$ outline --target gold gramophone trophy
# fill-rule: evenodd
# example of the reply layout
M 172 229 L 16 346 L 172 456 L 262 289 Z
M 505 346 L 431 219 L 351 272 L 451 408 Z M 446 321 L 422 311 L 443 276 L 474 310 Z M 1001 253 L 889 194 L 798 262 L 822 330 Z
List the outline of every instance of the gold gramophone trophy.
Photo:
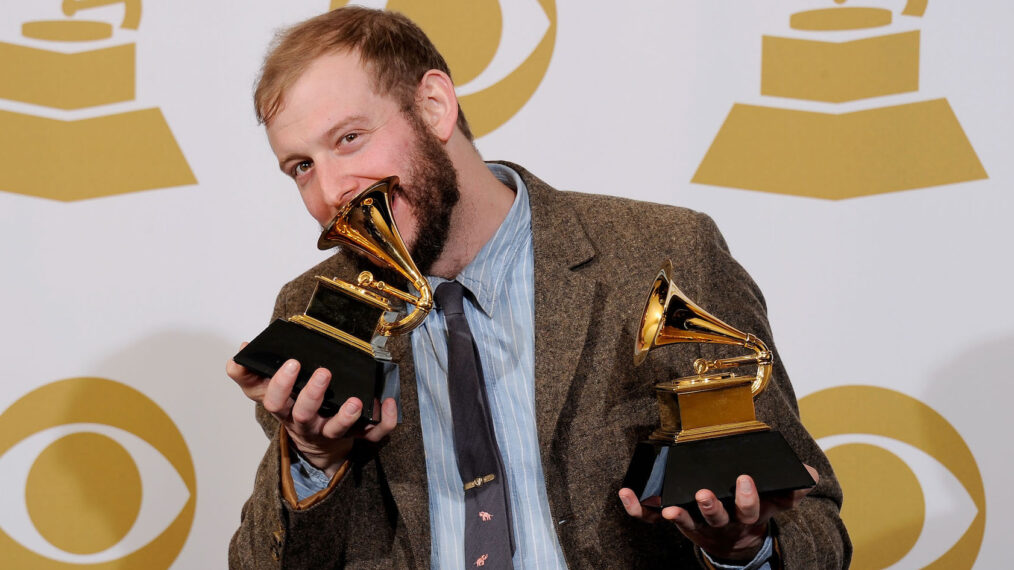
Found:
M 695 375 L 657 383 L 655 387 L 659 405 L 660 425 L 647 440 L 638 443 L 623 483 L 634 491 L 643 503 L 653 497 L 661 497 L 660 507 L 676 505 L 696 511 L 695 493 L 706 488 L 727 504 L 734 499 L 736 478 L 742 474 L 751 475 L 760 494 L 811 487 L 815 482 L 780 433 L 756 419 L 753 399 L 764 390 L 770 379 L 773 356 L 762 341 L 727 324 L 695 304 L 672 281 L 672 263 L 666 260 L 655 280 L 647 300 L 635 342 L 634 365 L 641 364 L 651 349 L 674 343 L 707 343 L 740 346 L 752 350 L 752 355 L 712 360 L 700 358 L 694 362 Z M 727 370 L 750 365 L 758 367 L 754 376 L 740 376 Z
M 318 241 L 318 247 L 323 250 L 338 246 L 348 246 L 382 268 L 393 269 L 418 291 L 416 296 L 375 279 L 370 271 L 361 272 L 354 283 L 317 275 L 317 284 L 304 313 L 285 319 L 277 319 L 233 358 L 236 362 L 265 377 L 271 377 L 286 360 L 293 357 L 302 364 L 293 390 L 294 394 L 303 388 L 313 372 L 322 366 L 332 372 L 332 378 L 320 410 L 321 415 L 332 416 L 349 397 L 357 396 L 363 403 L 363 420 L 379 422 L 379 401 L 389 369 L 394 366 L 385 345 L 388 337 L 408 332 L 420 324 L 433 306 L 431 287 L 411 258 L 394 222 L 389 199 L 389 190 L 399 182 L 392 176 L 380 181 L 363 191 L 342 208 L 323 231 Z

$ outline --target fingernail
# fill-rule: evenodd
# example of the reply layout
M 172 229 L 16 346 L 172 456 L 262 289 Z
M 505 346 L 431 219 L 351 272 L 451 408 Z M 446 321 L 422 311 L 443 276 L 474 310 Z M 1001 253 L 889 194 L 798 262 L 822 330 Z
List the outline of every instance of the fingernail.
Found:
M 291 372 L 298 370 L 299 363 L 295 359 L 291 359 L 286 362 L 284 366 L 286 371 Z
M 747 479 L 741 477 L 737 482 L 737 490 L 744 493 L 749 491 L 749 483 Z
M 362 407 L 358 401 L 352 401 L 345 404 L 346 409 L 346 413 L 351 416 L 358 416 Z
M 712 501 L 709 497 L 709 499 L 702 500 L 700 503 L 701 508 L 703 508 L 708 509 L 712 507 Z
M 313 380 L 316 386 L 323 387 L 327 385 L 329 378 L 327 374 L 319 371 L 314 374 Z
M 631 502 L 629 498 L 625 495 L 620 496 L 622 504 L 627 508 L 631 507 Z

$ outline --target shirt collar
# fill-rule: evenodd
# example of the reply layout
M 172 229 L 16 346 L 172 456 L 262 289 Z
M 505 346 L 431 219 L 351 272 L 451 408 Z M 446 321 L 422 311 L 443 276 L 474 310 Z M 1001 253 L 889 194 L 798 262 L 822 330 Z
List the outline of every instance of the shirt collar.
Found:
M 497 298 L 501 295 L 503 289 L 508 286 L 507 277 L 526 243 L 531 239 L 531 212 L 526 185 L 517 172 L 506 166 L 494 163 L 486 163 L 487 167 L 502 183 L 515 190 L 515 199 L 510 210 L 495 234 L 483 247 L 473 260 L 459 274 L 456 279 L 469 290 L 478 308 L 488 316 L 493 314 Z M 448 280 L 439 277 L 426 276 L 434 290 L 441 283 Z

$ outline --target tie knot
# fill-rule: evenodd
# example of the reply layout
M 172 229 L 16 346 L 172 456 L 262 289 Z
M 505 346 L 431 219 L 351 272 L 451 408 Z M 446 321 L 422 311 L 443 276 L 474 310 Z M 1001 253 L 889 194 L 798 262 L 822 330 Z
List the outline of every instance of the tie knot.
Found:
M 463 302 L 464 286 L 460 283 L 456 281 L 447 281 L 438 286 L 434 294 L 434 298 L 438 307 L 446 314 L 463 314 Z

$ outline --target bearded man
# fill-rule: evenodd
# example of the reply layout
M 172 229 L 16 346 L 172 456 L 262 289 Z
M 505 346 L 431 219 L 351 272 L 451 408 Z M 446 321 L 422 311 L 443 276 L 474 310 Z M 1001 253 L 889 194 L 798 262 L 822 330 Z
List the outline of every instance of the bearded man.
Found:
M 621 482 L 633 448 L 658 422 L 652 382 L 671 377 L 710 348 L 687 345 L 670 349 L 636 370 L 631 366 L 630 347 L 643 304 L 642 290 L 627 283 L 648 283 L 662 260 L 672 258 L 681 288 L 711 311 L 771 343 L 761 292 L 729 254 L 722 237 L 707 216 L 679 208 L 555 190 L 516 164 L 484 162 L 474 145 L 445 61 L 418 27 L 401 15 L 358 8 L 342 8 L 301 23 L 281 34 L 265 60 L 254 102 L 282 171 L 293 179 L 310 214 L 323 226 L 353 197 L 378 180 L 397 174 L 402 184 L 392 191 L 392 214 L 420 269 L 438 292 L 443 283 L 456 283 L 481 365 L 482 388 L 502 468 L 506 512 L 466 512 L 468 483 L 462 484 L 449 393 L 460 379 L 448 373 L 450 309 L 439 307 L 409 336 L 388 343 L 400 367 L 400 398 L 382 402 L 380 423 L 356 430 L 363 403 L 352 397 L 329 419 L 318 414 L 327 385 L 343 371 L 318 369 L 298 395 L 291 390 L 301 364 L 291 360 L 267 380 L 230 361 L 226 372 L 257 405 L 257 417 L 271 440 L 230 548 L 230 565 L 239 568 L 457 568 L 485 566 L 499 568 L 631 567 L 828 568 L 848 566 L 851 546 L 839 516 L 841 491 L 825 457 L 799 422 L 794 393 L 783 368 L 777 363 L 770 386 L 756 401 L 759 418 L 783 433 L 818 483 L 813 489 L 761 498 L 749 476 L 737 479 L 734 503 L 728 510 L 709 489 L 696 493 L 700 517 L 678 507 L 647 511 Z M 357 261 L 340 253 L 287 284 L 279 294 L 275 316 L 301 313 L 313 288 L 313 275 L 355 275 Z M 466 553 L 471 525 L 491 525 L 505 519 L 508 537 L 478 556 Z M 673 229 L 646 240 L 641 227 Z

